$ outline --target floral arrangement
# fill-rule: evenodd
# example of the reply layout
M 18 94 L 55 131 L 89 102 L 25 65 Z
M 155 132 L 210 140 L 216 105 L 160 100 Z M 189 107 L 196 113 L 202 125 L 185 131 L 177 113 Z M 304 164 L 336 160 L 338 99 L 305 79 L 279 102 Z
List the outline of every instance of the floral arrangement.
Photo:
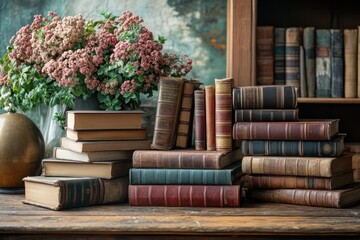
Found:
M 192 68 L 192 60 L 186 56 L 162 52 L 166 38 L 159 36 L 156 40 L 151 32 L 143 24 L 142 18 L 129 12 L 124 12 L 122 16 L 118 17 L 108 13 L 102 13 L 103 19 L 86 21 L 81 15 L 62 17 L 50 11 L 47 18 L 36 14 L 32 23 L 21 28 L 11 40 L 6 53 L 0 61 L 0 107 L 8 111 L 28 111 L 40 104 L 51 106 L 58 104 L 64 104 L 70 108 L 73 108 L 75 97 L 81 97 L 85 99 L 90 96 L 96 94 L 100 104 L 100 108 L 109 110 L 132 109 L 140 105 L 140 93 L 150 97 L 157 89 L 160 76 L 171 76 L 178 77 L 185 76 Z

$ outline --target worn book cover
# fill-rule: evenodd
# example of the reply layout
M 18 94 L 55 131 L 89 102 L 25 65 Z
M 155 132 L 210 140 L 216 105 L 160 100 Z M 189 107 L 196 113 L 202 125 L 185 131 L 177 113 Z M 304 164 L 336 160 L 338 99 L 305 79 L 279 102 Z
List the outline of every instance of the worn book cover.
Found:
M 336 98 L 344 98 L 344 52 L 343 33 L 343 29 L 330 29 L 330 54 L 331 76 L 331 97 Z
M 195 135 L 195 149 L 198 150 L 205 150 L 206 148 L 206 126 L 205 105 L 205 93 L 204 89 L 199 89 L 201 90 L 195 90 L 194 95 L 194 115 Z
M 330 53 L 330 29 L 316 29 L 316 97 L 331 97 L 331 84 L 332 78 L 331 74 Z
M 274 85 L 274 26 L 257 26 L 256 29 L 256 63 L 257 81 L 257 85 Z
M 285 69 L 286 85 L 293 86 L 297 87 L 300 91 L 300 53 L 299 53 L 301 42 L 301 38 L 302 34 L 301 28 L 297 27 L 288 27 L 290 28 L 286 28 L 285 39 Z
M 274 30 L 274 84 L 277 85 L 285 85 L 285 32 L 286 28 L 275 27 Z
M 305 68 L 307 87 L 307 92 L 308 97 L 315 97 L 316 95 L 316 74 L 315 47 L 315 27 L 305 27 L 303 31 L 303 40 L 304 54 Z
M 358 67 L 357 63 L 358 51 L 358 29 L 344 29 L 344 65 L 345 69 L 344 90 L 344 96 L 347 98 L 354 98 L 358 97 L 357 92 L 357 72 Z
M 299 110 L 300 109 L 297 108 L 293 109 L 236 109 L 234 113 L 234 117 L 235 117 L 234 121 L 237 122 L 256 122 L 277 121 L 298 121 L 299 119 Z
M 146 137 L 146 129 L 117 129 L 95 130 L 76 130 L 66 129 L 65 134 L 66 137 L 75 141 L 99 141 L 104 140 L 102 141 L 109 140 L 138 140 L 145 139 Z
M 211 85 L 207 86 L 205 86 L 205 107 L 206 127 L 206 150 L 213 151 L 217 150 L 216 149 L 215 132 L 215 86 Z

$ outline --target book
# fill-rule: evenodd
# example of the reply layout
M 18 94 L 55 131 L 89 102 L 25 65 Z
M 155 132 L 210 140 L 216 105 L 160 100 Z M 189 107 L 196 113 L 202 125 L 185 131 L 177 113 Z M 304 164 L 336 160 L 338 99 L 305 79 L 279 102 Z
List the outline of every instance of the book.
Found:
M 357 60 L 357 79 L 356 83 L 357 87 L 357 91 L 356 91 L 358 99 L 360 96 L 360 73 L 359 69 L 360 65 L 360 52 L 359 54 L 360 44 L 359 40 L 360 38 L 360 26 L 358 26 L 357 29 L 357 35 L 358 33 L 357 40 L 357 57 L 356 62 Z
M 232 126 L 233 122 L 232 113 L 232 98 L 233 78 L 225 78 L 223 79 L 215 79 L 215 130 L 216 150 L 221 151 L 227 151 L 232 149 Z
M 200 151 L 193 149 L 177 149 L 165 151 L 157 150 L 138 150 L 134 151 L 133 158 L 133 167 L 136 168 L 190 168 L 213 169 L 221 169 L 237 161 L 241 161 L 242 155 L 241 150 L 238 148 L 231 151 Z
M 81 162 L 66 160 L 56 159 L 52 158 L 42 159 L 42 176 L 51 177 L 92 177 L 109 179 L 116 178 L 129 175 L 129 170 L 132 164 L 131 160 L 127 161 L 113 161 L 91 162 Z
M 345 69 L 344 86 L 344 94 L 345 98 L 356 98 L 357 96 L 357 70 L 358 64 L 357 66 L 358 38 L 358 30 L 356 29 L 344 29 L 343 36 L 344 34 L 344 65 Z
M 58 210 L 104 204 L 118 202 L 125 202 L 127 199 L 128 177 L 123 177 L 112 179 L 106 179 L 85 177 L 79 178 L 50 177 L 38 176 L 30 176 L 23 179 L 25 186 L 25 198 L 22 202 L 24 203 L 54 210 Z
M 337 189 L 354 182 L 353 177 L 353 171 L 342 174 L 330 177 L 323 177 L 301 176 L 291 176 L 269 175 L 246 175 L 242 180 L 244 184 L 244 187 L 253 188 L 270 188 L 293 189 L 309 189 L 330 190 Z
M 155 206 L 178 207 L 240 207 L 241 191 L 240 185 L 166 185 L 129 185 L 129 202 L 130 206 Z
M 276 121 L 298 121 L 299 119 L 299 110 L 300 109 L 297 108 L 293 109 L 236 109 L 234 115 L 234 121 L 237 122 L 249 122 Z
M 257 81 L 257 85 L 274 85 L 274 26 L 256 26 L 256 65 Z
M 176 147 L 186 148 L 190 146 L 191 144 L 191 138 L 193 115 L 194 90 L 195 86 L 193 82 L 189 81 L 185 81 L 183 89 L 183 93 L 181 102 L 181 106 L 177 133 L 176 143 Z
M 301 43 L 301 29 L 298 27 L 288 27 L 290 28 L 286 28 L 285 37 L 285 71 L 286 85 L 293 86 L 297 87 L 298 90 L 300 90 L 300 55 L 299 51 Z
M 205 86 L 205 101 L 206 131 L 206 150 L 213 151 L 217 150 L 216 149 L 215 132 L 215 87 L 212 85 L 208 85 L 210 86 Z
M 59 147 L 54 147 L 53 149 L 53 153 L 52 157 L 55 158 L 59 159 L 76 161 L 87 162 L 111 161 L 127 161 L 132 159 L 132 156 L 134 151 L 132 150 L 128 150 L 108 151 L 104 151 L 82 152 L 77 152 L 67 149 Z
M 233 126 L 233 138 L 236 140 L 246 140 L 244 139 L 253 140 L 329 140 L 338 133 L 339 129 L 339 119 L 302 119 L 302 120 L 291 122 L 236 122 Z
M 277 85 L 285 85 L 285 28 L 275 27 L 274 30 L 274 84 Z
M 331 97 L 336 98 L 343 98 L 344 96 L 344 53 L 343 55 L 344 50 L 343 39 L 343 31 L 340 29 L 330 29 L 330 52 L 331 86 Z
M 178 121 L 180 112 L 183 87 L 185 80 L 184 78 L 166 77 L 161 77 L 159 83 L 159 87 L 157 107 L 155 119 L 155 125 L 154 129 L 153 140 L 151 146 L 154 149 L 171 149 L 175 147 L 176 141 L 176 134 L 178 127 Z
M 202 88 L 201 90 L 195 90 L 194 93 L 194 115 L 195 135 L 195 149 L 198 150 L 205 150 L 206 148 L 206 126 L 205 105 L 205 92 Z
M 356 182 L 360 182 L 360 169 L 355 169 L 353 172 L 354 181 Z
M 320 140 L 311 141 L 297 140 L 293 141 L 287 140 L 245 140 L 241 141 L 241 145 L 242 153 L 246 156 L 252 155 L 257 156 L 261 155 L 272 156 L 295 156 L 324 157 L 339 156 L 343 153 L 344 149 L 344 142 L 345 134 L 340 134 L 330 140 L 318 141 Z
M 352 157 L 352 169 L 360 169 L 360 154 L 356 153 L 358 154 L 353 154 Z
M 233 88 L 233 108 L 236 109 L 290 109 L 297 108 L 297 101 L 298 95 L 296 87 L 292 86 L 278 85 L 272 85 L 270 86 L 258 86 L 236 87 Z
M 308 97 L 307 90 L 308 92 L 307 87 L 306 75 L 305 64 L 305 57 L 304 50 L 303 46 L 300 46 L 299 53 L 299 57 L 300 75 L 300 96 L 303 97 Z
M 345 150 L 353 153 L 360 153 L 360 142 L 346 142 L 345 145 Z
M 304 52 L 305 68 L 308 94 L 307 95 L 312 98 L 316 96 L 316 74 L 315 69 L 316 71 L 315 50 L 315 27 L 305 27 L 303 31 L 303 42 Z
M 144 112 L 135 110 L 127 111 L 123 110 L 119 111 L 106 111 L 102 110 L 84 111 L 72 111 L 66 111 L 66 125 L 67 129 L 78 130 L 84 130 L 117 129 L 140 129 L 142 126 L 142 119 Z
M 78 130 L 66 129 L 65 134 L 66 137 L 75 141 L 89 141 L 122 140 L 138 140 L 145 139 L 146 137 L 146 129 L 111 129 L 101 130 Z
M 106 151 L 112 151 L 127 150 L 150 149 L 150 141 L 148 140 L 132 140 L 110 141 L 81 141 L 83 142 L 77 141 L 77 142 L 71 139 L 64 137 L 63 136 L 60 140 L 60 147 L 77 152 L 83 152 Z
M 134 168 L 130 169 L 129 176 L 131 186 L 132 185 L 232 185 L 243 175 L 241 171 L 241 165 L 239 161 L 225 168 L 221 169 L 186 169 L 164 168 Z M 352 172 L 351 175 L 352 178 Z
M 326 177 L 330 177 L 342 174 L 351 171 L 352 167 L 352 154 L 344 154 L 338 157 L 295 157 L 283 156 L 285 157 L 277 156 L 244 156 L 242 160 L 242 169 L 243 173 L 250 174 L 261 174 L 278 175 L 301 176 Z
M 291 204 L 324 207 L 343 208 L 354 204 L 360 202 L 360 184 L 353 184 L 345 187 L 341 189 L 331 190 L 298 189 L 250 189 L 246 192 L 246 196 L 252 199 L 268 202 L 275 202 Z
M 332 78 L 331 74 L 330 53 L 330 29 L 316 29 L 316 86 L 316 97 L 331 97 L 331 80 Z

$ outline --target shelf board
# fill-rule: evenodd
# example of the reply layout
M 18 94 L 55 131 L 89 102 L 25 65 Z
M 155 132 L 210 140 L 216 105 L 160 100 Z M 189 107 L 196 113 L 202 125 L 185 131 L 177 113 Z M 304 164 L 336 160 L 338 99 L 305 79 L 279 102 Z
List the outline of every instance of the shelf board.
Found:
M 360 98 L 298 98 L 298 103 L 313 104 L 360 104 Z

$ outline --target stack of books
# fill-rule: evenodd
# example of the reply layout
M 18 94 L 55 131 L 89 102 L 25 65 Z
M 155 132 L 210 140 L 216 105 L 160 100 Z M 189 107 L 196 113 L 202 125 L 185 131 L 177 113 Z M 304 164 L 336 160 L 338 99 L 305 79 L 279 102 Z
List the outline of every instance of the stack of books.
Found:
M 132 164 L 132 155 L 135 149 L 150 149 L 150 141 L 146 139 L 146 130 L 142 128 L 143 111 L 67 111 L 66 134 L 61 140 L 60 147 L 54 147 L 53 158 L 42 159 L 42 176 L 32 176 L 24 178 L 25 186 L 25 198 L 24 203 L 35 205 L 55 210 L 116 202 L 123 202 L 127 201 L 129 170 Z
M 353 154 L 352 161 L 352 166 L 354 173 L 354 181 L 359 182 L 360 182 L 360 144 L 355 142 L 347 142 L 345 145 L 345 151 L 349 153 Z
M 130 171 L 129 200 L 129 204 L 133 206 L 152 206 L 185 207 L 236 207 L 240 206 L 241 195 L 240 180 L 242 174 L 240 161 L 242 156 L 240 149 L 229 151 L 212 151 L 189 149 L 174 149 L 172 150 L 135 150 L 133 157 L 133 167 Z
M 235 123 L 233 127 L 233 135 L 235 140 L 240 141 L 243 154 L 242 165 L 243 171 L 246 175 L 243 179 L 244 186 L 248 188 L 247 196 L 259 200 L 328 207 L 344 207 L 360 200 L 359 189 L 349 185 L 353 183 L 352 156 L 343 154 L 344 148 L 344 134 L 339 134 L 339 119 L 323 119 L 313 120 L 298 119 L 297 100 L 297 88 L 290 86 L 279 85 L 277 86 L 259 86 L 234 88 Z

